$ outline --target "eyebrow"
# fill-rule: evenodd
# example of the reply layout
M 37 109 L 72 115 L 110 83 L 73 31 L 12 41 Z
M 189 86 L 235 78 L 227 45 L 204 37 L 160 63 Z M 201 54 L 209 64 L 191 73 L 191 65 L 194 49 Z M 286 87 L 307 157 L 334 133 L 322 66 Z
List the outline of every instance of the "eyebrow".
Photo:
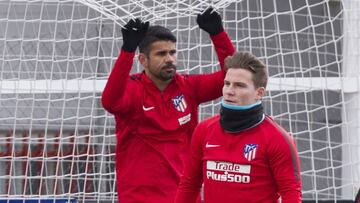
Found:
M 248 85 L 246 83 L 242 82 L 233 82 L 233 84 L 235 84 Z M 225 79 L 224 78 L 224 83 L 231 83 L 231 82 Z
M 176 53 L 176 49 L 171 49 L 169 50 L 165 49 L 161 49 L 154 52 L 157 53 L 168 53 L 166 52 L 172 53 Z
M 241 85 L 246 85 L 247 87 L 247 84 L 243 82 L 234 82 L 234 84 Z

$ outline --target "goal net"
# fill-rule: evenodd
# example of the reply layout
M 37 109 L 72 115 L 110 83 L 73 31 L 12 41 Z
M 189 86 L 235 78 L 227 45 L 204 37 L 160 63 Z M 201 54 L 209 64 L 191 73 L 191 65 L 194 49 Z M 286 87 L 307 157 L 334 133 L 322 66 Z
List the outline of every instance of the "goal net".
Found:
M 208 35 L 199 29 L 195 20 L 197 14 L 211 5 L 222 15 L 225 27 L 237 51 L 251 51 L 268 65 L 270 77 L 267 94 L 264 99 L 265 111 L 289 131 L 296 140 L 301 163 L 302 191 L 304 200 L 353 200 L 360 185 L 360 156 L 359 109 L 360 43 L 360 2 L 356 0 L 199 0 L 76 0 L 2 0 L 0 4 L 0 198 L 75 198 L 80 201 L 117 202 L 114 158 L 116 138 L 113 116 L 104 111 L 100 101 L 101 93 L 122 45 L 121 27 L 131 18 L 137 18 L 168 27 L 177 37 L 178 63 L 179 73 L 207 73 L 219 69 L 217 58 Z M 219 112 L 219 99 L 200 106 L 200 121 Z M 136 60 L 132 72 L 142 71 L 141 67 Z

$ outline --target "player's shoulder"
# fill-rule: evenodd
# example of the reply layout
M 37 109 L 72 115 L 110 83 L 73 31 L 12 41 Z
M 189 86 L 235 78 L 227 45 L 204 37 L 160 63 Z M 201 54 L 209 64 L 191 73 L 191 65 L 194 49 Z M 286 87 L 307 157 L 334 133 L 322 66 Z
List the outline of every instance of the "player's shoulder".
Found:
M 182 81 L 184 82 L 195 79 L 195 80 L 200 78 L 205 75 L 207 74 L 203 73 L 204 74 L 195 73 L 191 74 L 187 73 L 177 73 L 175 79 L 176 77 L 176 80 Z
M 179 86 L 183 88 L 185 88 L 189 90 L 191 90 L 191 86 L 189 86 L 192 76 L 193 75 L 186 74 L 182 74 L 176 73 L 173 79 L 174 79 L 175 83 Z
M 262 125 L 266 130 L 264 131 L 269 132 L 272 134 L 273 137 L 274 135 L 287 136 L 285 137 L 289 136 L 289 133 L 280 125 L 270 116 L 268 115 L 266 115 Z
M 214 115 L 216 116 L 213 116 L 202 121 L 198 124 L 199 126 L 200 127 L 206 129 L 211 128 L 217 125 L 219 125 L 220 116 L 218 115 Z
M 267 115 L 266 116 L 263 122 L 263 127 L 262 132 L 264 141 L 268 143 L 267 144 L 270 148 L 277 149 L 289 149 L 294 147 L 294 139 L 287 130 L 277 123 L 274 119 Z M 273 148 L 275 147 L 273 146 L 280 146 L 280 148 L 278 147 Z M 290 146 L 290 148 L 286 147 L 284 146 Z
M 287 150 L 291 150 L 293 152 L 289 154 L 295 154 L 294 151 L 296 151 L 295 141 L 294 139 L 287 130 L 286 130 L 280 125 L 272 118 L 270 116 L 266 116 L 264 120 L 264 127 L 263 131 L 262 131 L 264 135 L 263 140 L 267 143 L 266 146 L 267 146 L 269 150 L 274 152 L 273 150 L 277 151 L 288 152 Z
M 176 73 L 174 77 L 174 80 L 177 82 L 186 82 L 189 78 L 191 75 L 186 73 L 181 74 L 177 73 Z
M 143 75 L 141 72 L 139 73 L 130 74 L 129 78 L 131 79 L 129 80 L 136 81 L 141 81 L 142 79 L 142 75 Z

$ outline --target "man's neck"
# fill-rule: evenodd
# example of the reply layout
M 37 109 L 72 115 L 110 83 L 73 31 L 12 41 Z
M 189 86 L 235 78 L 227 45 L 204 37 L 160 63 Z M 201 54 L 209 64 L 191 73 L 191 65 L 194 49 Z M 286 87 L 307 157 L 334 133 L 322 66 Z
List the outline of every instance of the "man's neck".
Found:
M 171 81 L 172 80 L 164 81 L 154 81 L 153 79 L 153 81 L 158 88 L 161 92 L 164 91 Z
M 155 77 L 152 77 L 148 75 L 146 76 L 149 77 L 150 80 L 154 82 L 155 85 L 161 92 L 164 91 L 169 84 L 172 80 L 173 79 L 170 79 L 166 81 L 161 80 Z

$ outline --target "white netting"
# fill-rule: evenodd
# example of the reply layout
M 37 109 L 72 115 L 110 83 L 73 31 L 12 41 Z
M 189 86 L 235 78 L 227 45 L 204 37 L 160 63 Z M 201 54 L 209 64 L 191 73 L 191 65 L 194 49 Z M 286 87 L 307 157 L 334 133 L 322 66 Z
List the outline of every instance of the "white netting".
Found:
M 227 0 L 209 1 L 205 0 L 193 1 L 193 2 L 185 0 L 174 1 L 160 0 L 143 1 L 143 0 L 134 1 L 130 1 L 126 3 L 118 4 L 118 2 L 109 0 L 80 0 L 78 1 L 98 11 L 108 18 L 113 20 L 121 26 L 127 22 L 126 18 L 124 21 L 124 16 L 130 18 L 141 18 L 142 20 L 152 22 L 160 19 L 167 18 L 167 19 L 171 18 L 188 17 L 195 14 L 197 12 L 202 12 L 207 6 L 211 6 L 216 9 L 224 8 L 233 2 L 236 2 L 236 0 Z M 122 16 L 117 15 L 118 11 L 126 13 Z
M 199 29 L 195 21 L 196 15 L 209 6 L 215 7 L 223 17 L 224 26 L 237 50 L 247 50 L 262 58 L 269 67 L 270 78 L 267 95 L 264 101 L 266 112 L 271 115 L 293 135 L 297 142 L 300 157 L 304 199 L 331 199 L 336 201 L 353 198 L 360 184 L 359 137 L 359 68 L 360 0 L 311 0 L 247 0 L 237 1 L 181 0 L 177 1 L 163 0 L 92 0 L 33 0 L 29 1 L 7 0 L 0 3 L 0 198 L 33 197 L 73 197 L 77 199 L 116 202 L 114 159 L 115 142 L 113 117 L 105 112 L 101 106 L 100 97 L 102 89 L 122 45 L 121 27 L 131 18 L 138 18 L 168 27 L 177 35 L 178 60 L 179 72 L 204 73 L 218 69 L 217 59 L 207 34 Z M 218 100 L 203 105 L 200 110 L 200 120 L 218 112 Z M 136 61 L 132 73 L 142 70 Z

